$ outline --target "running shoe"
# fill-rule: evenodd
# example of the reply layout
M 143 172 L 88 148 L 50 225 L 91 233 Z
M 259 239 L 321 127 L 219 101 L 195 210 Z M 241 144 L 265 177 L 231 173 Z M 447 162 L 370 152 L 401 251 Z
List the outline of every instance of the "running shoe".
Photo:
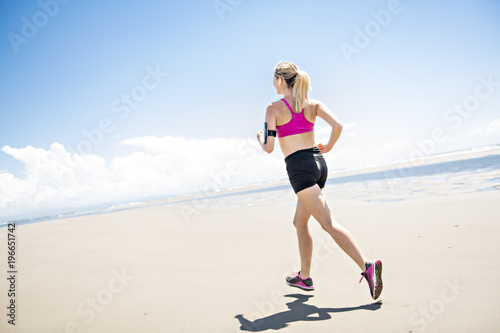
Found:
M 314 289 L 312 278 L 304 279 L 303 280 L 300 276 L 300 272 L 294 272 L 290 278 L 290 276 L 286 277 L 286 283 L 291 286 L 299 288 L 306 291 L 313 291 Z
M 383 288 L 382 277 L 382 263 L 379 259 L 374 261 L 367 261 L 365 264 L 365 272 L 361 273 L 362 277 L 359 282 L 360 284 L 364 277 L 367 280 L 372 298 L 375 300 L 379 297 L 381 293 Z

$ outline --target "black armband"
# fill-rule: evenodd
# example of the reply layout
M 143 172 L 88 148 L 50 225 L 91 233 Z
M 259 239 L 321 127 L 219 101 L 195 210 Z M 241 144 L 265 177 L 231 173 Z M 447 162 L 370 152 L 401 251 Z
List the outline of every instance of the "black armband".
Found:
M 276 137 L 277 133 L 276 130 L 268 130 L 267 127 L 267 122 L 265 122 L 264 125 L 264 144 L 268 143 L 267 142 L 267 137 L 270 136 Z

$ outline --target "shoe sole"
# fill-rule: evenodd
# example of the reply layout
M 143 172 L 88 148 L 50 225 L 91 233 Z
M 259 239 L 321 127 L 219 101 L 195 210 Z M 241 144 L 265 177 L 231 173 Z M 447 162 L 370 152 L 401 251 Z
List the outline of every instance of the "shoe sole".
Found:
M 286 283 L 290 286 L 295 287 L 301 289 L 305 291 L 313 291 L 314 289 L 314 287 L 311 287 L 308 289 L 304 287 L 294 284 L 290 283 L 286 281 Z
M 375 270 L 376 282 L 374 287 L 375 289 L 375 294 L 373 298 L 375 300 L 379 297 L 381 293 L 383 288 L 382 275 L 382 263 L 381 261 L 377 261 L 375 264 Z M 378 289 L 377 287 L 378 285 Z

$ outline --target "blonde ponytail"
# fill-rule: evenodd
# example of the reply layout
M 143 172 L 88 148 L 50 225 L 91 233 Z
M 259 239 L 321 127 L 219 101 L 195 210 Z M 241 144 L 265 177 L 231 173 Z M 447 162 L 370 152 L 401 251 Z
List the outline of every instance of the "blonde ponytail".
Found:
M 274 70 L 274 74 L 276 77 L 280 77 L 284 79 L 288 88 L 291 88 L 293 96 L 295 103 L 295 112 L 300 113 L 305 106 L 308 101 L 308 92 L 310 88 L 310 81 L 309 77 L 307 73 L 299 69 L 294 63 L 290 62 L 281 62 L 276 66 Z
M 305 72 L 300 70 L 297 74 L 297 77 L 292 88 L 292 92 L 294 97 L 296 107 L 296 111 L 299 112 L 304 108 L 308 100 L 308 93 L 310 86 L 310 80 L 308 74 Z

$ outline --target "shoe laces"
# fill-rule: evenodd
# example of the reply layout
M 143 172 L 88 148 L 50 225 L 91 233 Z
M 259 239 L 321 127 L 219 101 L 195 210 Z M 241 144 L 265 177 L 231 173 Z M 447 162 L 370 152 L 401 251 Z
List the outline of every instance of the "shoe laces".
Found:
M 361 273 L 361 277 L 362 276 L 359 282 L 360 283 L 362 282 L 363 278 L 366 278 L 368 281 L 368 274 L 367 272 L 369 268 L 370 270 L 371 266 L 371 265 L 367 267 L 365 267 L 365 271 Z

